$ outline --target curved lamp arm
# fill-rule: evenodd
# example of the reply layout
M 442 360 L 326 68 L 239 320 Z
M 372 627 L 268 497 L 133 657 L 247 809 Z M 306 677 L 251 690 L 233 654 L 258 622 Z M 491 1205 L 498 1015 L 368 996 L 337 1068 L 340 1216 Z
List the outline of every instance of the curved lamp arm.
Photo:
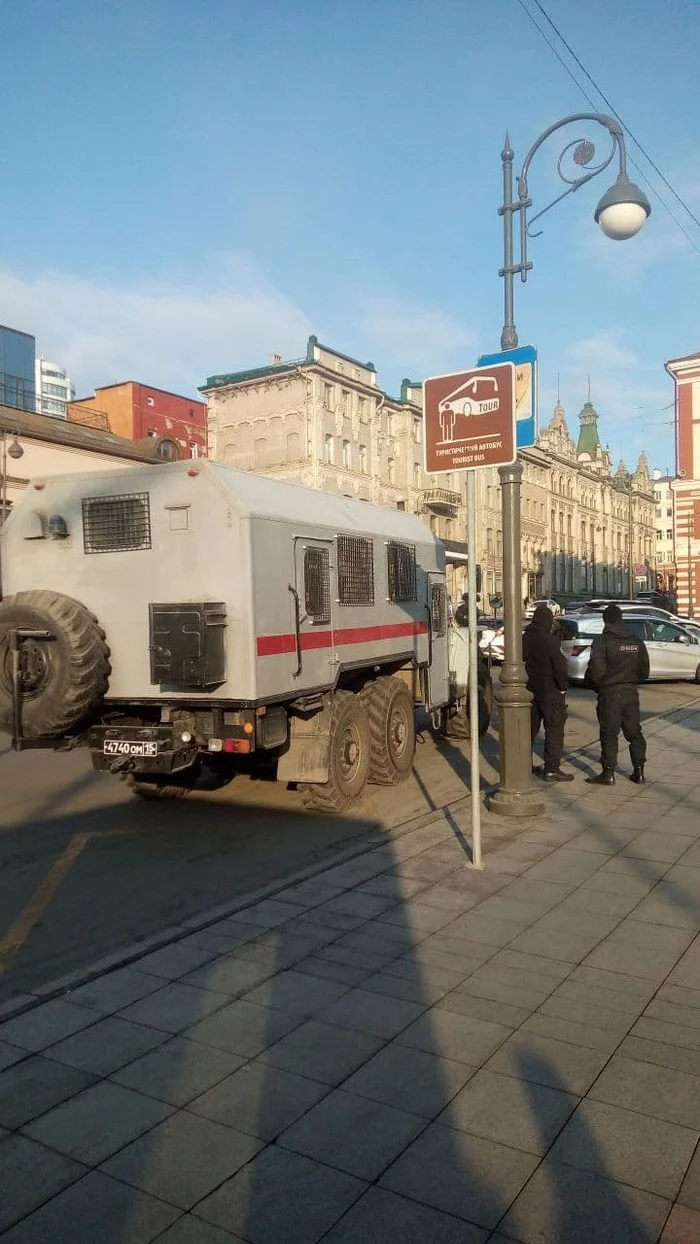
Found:
M 503 169 L 503 202 L 498 212 L 504 219 L 504 263 L 498 274 L 504 278 L 504 326 L 501 338 L 501 347 L 503 351 L 515 349 L 518 344 L 513 315 L 513 279 L 517 272 L 525 283 L 532 265 L 527 256 L 527 238 L 540 235 L 530 233 L 532 224 L 562 200 L 605 170 L 617 155 L 619 162 L 617 181 L 602 198 L 595 213 L 595 219 L 609 236 L 620 239 L 631 236 L 639 229 L 651 210 L 647 198 L 639 188 L 630 183 L 627 174 L 627 157 L 622 127 L 617 120 L 603 113 L 583 112 L 570 115 L 548 127 L 535 141 L 528 152 L 517 180 L 517 199 L 513 194 L 513 169 L 514 153 L 507 133 L 501 157 Z M 557 160 L 557 173 L 566 188 L 528 221 L 528 209 L 532 204 L 528 188 L 528 177 L 532 160 L 551 135 L 568 126 L 580 122 L 593 122 L 606 130 L 610 139 L 610 149 L 604 158 L 595 163 L 596 147 L 588 138 L 577 138 L 565 145 Z M 514 259 L 513 234 L 513 217 L 516 212 L 520 214 L 520 250 L 518 263 Z M 568 156 L 579 171 L 572 176 L 564 167 Z M 636 215 L 635 219 L 624 218 L 627 204 Z M 616 211 L 619 216 L 614 220 L 610 219 Z M 618 214 L 622 207 L 622 220 Z

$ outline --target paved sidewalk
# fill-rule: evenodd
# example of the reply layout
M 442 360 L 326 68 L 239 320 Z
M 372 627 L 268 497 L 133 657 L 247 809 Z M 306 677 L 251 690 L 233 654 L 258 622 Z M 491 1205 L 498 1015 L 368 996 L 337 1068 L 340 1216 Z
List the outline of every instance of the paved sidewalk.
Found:
M 582 780 L 546 792 L 548 815 L 521 826 L 485 815 L 486 867 L 480 874 L 467 867 L 469 799 L 386 834 L 377 847 L 5 1021 L 0 1027 L 0 1235 L 7 1244 L 316 1244 L 508 1244 L 698 1244 L 700 1225 L 700 711 L 691 709 L 651 722 L 647 787 L 589 788 Z M 586 754 L 571 761 L 590 772 Z

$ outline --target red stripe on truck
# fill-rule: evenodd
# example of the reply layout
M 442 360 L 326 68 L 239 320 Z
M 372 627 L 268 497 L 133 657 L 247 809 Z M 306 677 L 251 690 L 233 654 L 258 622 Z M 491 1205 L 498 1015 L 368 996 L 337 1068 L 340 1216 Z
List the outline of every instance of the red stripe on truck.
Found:
M 308 650 L 382 641 L 426 634 L 428 629 L 427 622 L 410 622 L 328 630 L 306 631 L 301 634 L 301 649 Z M 257 654 L 262 657 L 296 652 L 296 637 L 294 633 L 285 634 L 258 636 L 257 641 Z

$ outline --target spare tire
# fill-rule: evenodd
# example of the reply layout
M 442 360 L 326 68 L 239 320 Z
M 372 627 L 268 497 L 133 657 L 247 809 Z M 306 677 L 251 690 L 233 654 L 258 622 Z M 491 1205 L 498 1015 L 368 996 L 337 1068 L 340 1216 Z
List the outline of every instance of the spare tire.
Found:
M 103 697 L 107 689 L 110 671 L 109 653 L 104 634 L 95 617 L 79 602 L 53 591 L 31 590 L 8 597 L 0 602 L 0 729 L 13 733 L 11 631 L 25 629 L 51 632 L 51 640 L 26 640 L 23 645 L 22 693 L 22 732 L 28 738 L 60 736 L 83 719 Z

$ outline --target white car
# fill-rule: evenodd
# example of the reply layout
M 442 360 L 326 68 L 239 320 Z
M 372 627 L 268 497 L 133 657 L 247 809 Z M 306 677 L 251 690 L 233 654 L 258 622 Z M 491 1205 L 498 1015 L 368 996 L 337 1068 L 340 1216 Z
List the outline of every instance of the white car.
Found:
M 524 617 L 528 619 L 532 618 L 537 607 L 541 606 L 545 606 L 549 608 L 555 616 L 559 616 L 562 612 L 561 607 L 555 600 L 547 598 L 548 599 L 538 599 L 531 601 L 525 610 Z
M 644 641 L 648 652 L 650 664 L 649 681 L 677 680 L 700 682 L 700 632 L 677 624 L 642 614 L 632 614 L 625 612 L 624 624 L 638 638 Z M 605 624 L 601 613 L 593 612 L 585 615 L 563 616 L 561 620 L 561 649 L 567 660 L 569 678 L 573 683 L 586 684 L 592 643 L 594 638 L 602 632 Z

